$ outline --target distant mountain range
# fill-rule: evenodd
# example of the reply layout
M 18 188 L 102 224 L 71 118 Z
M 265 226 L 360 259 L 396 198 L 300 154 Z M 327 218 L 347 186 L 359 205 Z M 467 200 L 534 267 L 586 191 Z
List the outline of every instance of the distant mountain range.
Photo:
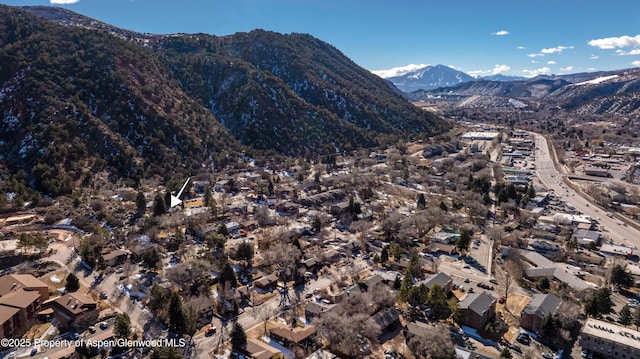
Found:
M 395 143 L 401 139 L 421 139 L 447 131 L 451 125 L 435 115 L 415 107 L 385 80 L 360 67 L 331 45 L 305 34 L 286 35 L 260 30 L 220 37 L 203 34 L 150 35 L 123 29 L 56 7 L 30 7 L 18 8 L 0 5 L 0 175 L 21 173 L 18 182 L 0 180 L 0 191 L 14 192 L 23 187 L 2 188 L 9 183 L 22 183 L 46 194 L 70 194 L 76 186 L 89 185 L 95 173 L 106 173 L 110 178 L 138 180 L 156 175 L 167 178 L 195 173 L 214 163 L 218 167 L 236 159 L 239 153 L 275 153 L 297 156 L 319 155 Z
M 443 65 L 438 65 L 434 66 L 429 66 L 421 68 L 399 76 L 387 78 L 387 80 L 394 84 L 400 90 L 408 93 L 419 90 L 427 90 L 445 87 L 449 87 L 466 82 L 474 81 L 476 79 L 465 73 Z
M 613 114 L 621 116 L 640 116 L 640 69 L 631 69 L 562 75 L 546 75 L 524 80 L 506 82 L 481 80 L 463 83 L 450 87 L 445 87 L 427 91 L 419 90 L 406 95 L 413 101 L 435 100 L 452 101 L 457 107 L 464 108 L 493 109 L 498 108 L 527 108 L 532 109 L 551 108 L 581 114 Z

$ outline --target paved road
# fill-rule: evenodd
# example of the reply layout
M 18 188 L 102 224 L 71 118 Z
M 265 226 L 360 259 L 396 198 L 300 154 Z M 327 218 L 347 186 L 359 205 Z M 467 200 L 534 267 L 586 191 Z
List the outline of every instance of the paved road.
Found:
M 569 203 L 582 213 L 598 220 L 601 226 L 605 228 L 605 236 L 612 240 L 617 244 L 631 245 L 640 248 L 640 231 L 633 227 L 625 225 L 626 219 L 617 215 L 613 215 L 613 219 L 607 216 L 607 211 L 595 205 L 588 199 L 583 197 L 582 193 L 576 191 L 564 183 L 563 179 L 565 174 L 558 171 L 554 165 L 552 154 L 546 141 L 542 135 L 534 134 L 536 147 L 535 153 L 537 174 L 540 180 L 547 188 L 552 189 L 559 198 Z
M 196 356 L 200 359 L 210 359 L 212 352 L 216 349 L 220 342 L 220 336 L 224 334 L 224 341 L 229 340 L 229 335 L 233 325 L 233 321 L 228 321 L 226 327 L 222 330 L 222 323 L 217 317 L 210 324 L 218 328 L 214 335 L 206 336 L 203 332 L 193 337 L 196 347 Z M 276 295 L 260 305 L 254 308 L 248 307 L 236 319 L 242 326 L 246 332 L 263 324 L 262 320 L 257 313 L 263 310 L 271 313 L 275 316 L 278 312 L 277 308 L 280 301 L 280 296 Z M 321 276 L 315 280 L 310 281 L 303 289 L 301 295 L 303 301 L 306 293 L 312 293 L 315 288 L 324 289 L 332 283 L 330 278 Z M 295 289 L 289 288 L 289 297 L 294 299 L 295 293 Z

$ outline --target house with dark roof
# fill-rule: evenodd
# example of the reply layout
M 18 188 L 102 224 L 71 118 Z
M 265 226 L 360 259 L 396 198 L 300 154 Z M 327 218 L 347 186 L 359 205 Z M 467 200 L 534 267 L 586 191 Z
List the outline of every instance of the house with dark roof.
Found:
M 400 311 L 393 307 L 376 312 L 371 318 L 378 326 L 382 332 L 380 333 L 385 333 L 394 330 L 399 324 L 400 315 Z
M 485 291 L 481 291 L 474 293 L 468 294 L 459 304 L 461 312 L 461 319 L 464 325 L 477 329 L 483 329 L 487 323 L 494 318 L 495 314 L 496 299 Z
M 525 329 L 531 331 L 529 332 L 537 333 L 541 327 L 544 317 L 549 314 L 556 314 L 562 302 L 561 299 L 552 294 L 534 294 L 528 304 L 522 309 L 521 316 L 520 326 Z
M 261 290 L 265 292 L 269 292 L 274 290 L 277 286 L 278 278 L 275 274 L 270 274 L 266 276 L 264 276 L 254 281 L 254 287 Z
M 443 290 L 447 294 L 451 293 L 453 286 L 453 279 L 445 273 L 439 272 L 441 273 L 434 274 L 414 284 L 417 285 L 424 284 L 429 290 L 434 284 L 438 284 Z
M 331 310 L 336 304 L 332 304 L 328 305 L 323 303 L 313 302 L 308 302 L 305 307 L 305 319 L 310 322 L 312 319 L 320 317 Z
M 63 326 L 82 328 L 98 320 L 99 311 L 97 303 L 92 299 L 78 292 L 72 292 L 50 300 L 44 303 L 44 306 L 52 309 L 54 313 L 54 319 Z
M 270 338 L 276 341 L 280 344 L 288 348 L 299 347 L 308 347 L 315 340 L 315 336 L 317 329 L 313 326 L 297 327 L 293 328 L 286 325 L 279 324 L 269 330 Z

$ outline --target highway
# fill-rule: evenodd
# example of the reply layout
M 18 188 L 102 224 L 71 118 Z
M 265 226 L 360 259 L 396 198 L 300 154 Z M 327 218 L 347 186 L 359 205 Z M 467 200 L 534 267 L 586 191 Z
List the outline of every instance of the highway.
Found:
M 562 200 L 574 206 L 576 210 L 595 219 L 597 219 L 601 227 L 604 227 L 604 234 L 606 238 L 610 239 L 616 244 L 620 244 L 640 248 L 640 231 L 633 227 L 625 224 L 626 219 L 616 214 L 611 217 L 607 216 L 608 211 L 598 206 L 566 184 L 563 180 L 566 174 L 559 172 L 556 168 L 547 142 L 541 134 L 532 133 L 535 137 L 536 148 L 535 153 L 536 171 L 539 179 L 545 187 L 551 190 Z

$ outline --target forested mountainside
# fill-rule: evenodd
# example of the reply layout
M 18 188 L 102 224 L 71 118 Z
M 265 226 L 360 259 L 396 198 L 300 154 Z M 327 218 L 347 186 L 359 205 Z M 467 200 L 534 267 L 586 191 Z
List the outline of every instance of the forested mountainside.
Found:
M 68 194 L 78 185 L 91 183 L 92 175 L 103 172 L 120 179 L 128 179 L 136 183 L 142 177 L 195 173 L 210 164 L 223 165 L 241 151 L 268 150 L 287 155 L 313 155 L 375 146 L 403 138 L 422 138 L 449 129 L 448 123 L 413 106 L 385 81 L 358 66 L 333 47 L 308 35 L 297 34 L 285 35 L 260 30 L 223 37 L 200 34 L 148 35 L 119 29 L 62 9 L 47 7 L 19 8 L 0 6 L 0 109 L 2 116 L 0 127 L 0 164 L 11 179 L 3 182 L 5 191 L 22 192 L 31 187 L 50 195 Z

